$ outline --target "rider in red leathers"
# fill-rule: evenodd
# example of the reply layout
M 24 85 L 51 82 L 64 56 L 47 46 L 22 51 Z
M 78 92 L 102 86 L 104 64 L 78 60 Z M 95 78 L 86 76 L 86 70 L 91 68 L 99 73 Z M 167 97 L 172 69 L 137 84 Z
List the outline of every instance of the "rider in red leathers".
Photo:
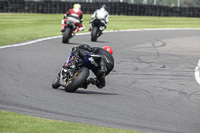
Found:
M 75 24 L 77 27 L 75 31 L 73 31 L 73 35 L 75 35 L 75 33 L 79 31 L 83 31 L 85 27 L 84 26 L 82 23 L 83 19 L 83 12 L 81 10 L 81 5 L 79 4 L 74 4 L 73 8 L 71 9 L 65 14 L 63 19 L 61 23 L 62 23 L 62 27 L 61 32 L 64 32 L 65 30 L 65 26 L 68 19 L 69 19 L 75 22 Z

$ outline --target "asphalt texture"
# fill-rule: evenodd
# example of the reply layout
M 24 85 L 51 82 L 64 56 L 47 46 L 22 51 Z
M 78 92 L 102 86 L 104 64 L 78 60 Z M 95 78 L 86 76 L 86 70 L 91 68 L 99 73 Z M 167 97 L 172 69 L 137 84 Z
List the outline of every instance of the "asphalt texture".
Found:
M 25 114 L 52 119 L 90 124 L 109 127 L 120 128 L 139 131 L 157 133 L 200 133 L 200 85 L 195 81 L 194 70 L 200 58 L 200 30 L 159 30 L 157 31 L 141 31 L 123 32 L 105 33 L 95 42 L 90 42 L 90 35 L 84 35 L 76 36 L 70 40 L 70 44 L 62 44 L 60 38 L 43 41 L 24 46 L 0 49 L 0 109 Z M 114 49 L 115 66 L 112 72 L 106 78 L 106 87 L 100 90 L 95 86 L 91 85 L 86 89 L 79 89 L 74 93 L 68 93 L 64 91 L 64 88 L 52 89 L 51 85 L 71 51 L 72 47 L 77 46 L 83 43 L 100 47 L 109 45 Z

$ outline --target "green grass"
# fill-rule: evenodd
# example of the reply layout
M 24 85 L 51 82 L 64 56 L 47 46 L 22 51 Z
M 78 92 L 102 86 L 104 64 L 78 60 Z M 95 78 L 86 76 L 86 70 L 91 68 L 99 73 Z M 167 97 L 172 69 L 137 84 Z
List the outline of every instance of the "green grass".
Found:
M 53 36 L 61 35 L 61 21 L 63 17 L 63 14 L 31 14 L 11 13 L 0 13 L 0 46 L 31 40 L 36 39 Z M 200 18 L 196 18 L 174 17 L 154 17 L 132 16 L 120 16 L 110 15 L 109 20 L 109 22 L 106 30 L 110 30 L 131 29 L 156 28 L 200 28 Z M 89 27 L 89 23 L 91 15 L 87 14 L 83 16 L 84 19 L 83 23 L 85 26 L 85 30 L 82 32 L 88 32 Z
M 153 28 L 200 28 L 200 18 L 193 18 L 169 17 L 156 17 L 132 16 L 111 16 L 110 18 L 110 22 L 108 27 L 109 27 L 108 29 L 136 29 Z
M 71 122 L 67 122 L 52 120 L 36 117 L 29 116 L 16 113 L 11 113 L 4 111 L 0 111 L 0 132 L 3 133 L 142 133 L 140 132 L 133 131 L 120 129 L 115 128 L 111 128 L 96 126 L 85 124 L 76 124 Z

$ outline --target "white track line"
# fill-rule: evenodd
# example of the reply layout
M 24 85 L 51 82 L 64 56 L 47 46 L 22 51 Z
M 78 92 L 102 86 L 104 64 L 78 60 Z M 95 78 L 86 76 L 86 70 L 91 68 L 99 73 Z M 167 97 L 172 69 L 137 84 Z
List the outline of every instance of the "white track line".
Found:
M 197 82 L 198 83 L 200 84 L 200 61 L 199 59 L 197 66 L 196 66 L 194 75 Z

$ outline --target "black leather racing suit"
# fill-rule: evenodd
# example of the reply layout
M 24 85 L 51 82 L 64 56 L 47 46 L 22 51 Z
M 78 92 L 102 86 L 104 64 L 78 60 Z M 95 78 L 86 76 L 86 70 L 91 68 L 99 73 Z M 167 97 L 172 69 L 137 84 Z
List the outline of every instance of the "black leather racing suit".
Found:
M 76 51 L 76 53 L 79 57 L 83 59 L 86 55 L 90 54 L 91 55 L 100 55 L 101 57 L 101 61 L 99 63 L 101 67 L 98 69 L 96 69 L 92 70 L 96 77 L 96 79 L 91 79 L 90 77 L 90 83 L 95 84 L 98 88 L 102 88 L 104 87 L 106 82 L 105 81 L 105 76 L 109 74 L 112 70 L 114 67 L 114 59 L 112 55 L 107 51 L 102 48 L 98 47 L 90 47 L 90 46 L 86 44 L 83 44 L 75 48 L 72 48 L 77 50 L 74 50 L 74 54 Z

